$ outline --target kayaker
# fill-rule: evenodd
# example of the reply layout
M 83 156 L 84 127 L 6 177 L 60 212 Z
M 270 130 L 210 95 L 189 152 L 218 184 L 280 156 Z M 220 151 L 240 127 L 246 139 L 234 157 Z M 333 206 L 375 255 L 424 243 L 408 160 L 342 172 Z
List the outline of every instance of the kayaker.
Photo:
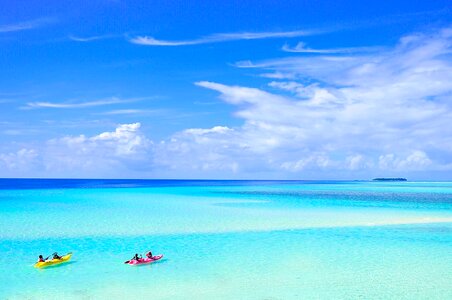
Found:
M 63 258 L 60 256 L 55 252 L 53 256 L 53 259 L 57 259 L 61 260 Z
M 45 262 L 45 261 L 42 255 L 39 255 L 38 262 Z
M 140 261 L 142 258 L 141 254 L 140 256 L 136 253 L 132 259 L 133 260 Z
M 153 256 L 151 251 L 149 251 L 145 254 L 146 256 L 146 257 L 151 259 Z

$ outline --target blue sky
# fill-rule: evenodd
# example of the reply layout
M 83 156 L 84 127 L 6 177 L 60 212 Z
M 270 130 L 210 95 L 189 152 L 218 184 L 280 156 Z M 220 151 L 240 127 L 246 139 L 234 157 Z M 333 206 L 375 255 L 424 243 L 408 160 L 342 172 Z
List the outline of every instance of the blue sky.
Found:
M 378 176 L 403 176 L 411 179 L 452 180 L 452 106 L 452 8 L 449 1 L 222 1 L 103 1 L 1 1 L 0 26 L 0 177 L 208 178 L 303 179 L 367 179 Z

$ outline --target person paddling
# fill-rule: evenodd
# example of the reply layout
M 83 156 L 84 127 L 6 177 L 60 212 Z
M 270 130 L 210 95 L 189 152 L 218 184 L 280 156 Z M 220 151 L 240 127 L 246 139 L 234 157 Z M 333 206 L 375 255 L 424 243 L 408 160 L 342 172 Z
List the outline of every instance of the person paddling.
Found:
M 42 255 L 39 255 L 38 262 L 45 262 L 45 261 Z
M 60 257 L 56 251 L 53 255 L 53 259 L 56 259 L 61 260 L 62 259 L 61 255 Z
M 140 261 L 142 258 L 141 254 L 140 256 L 136 253 L 132 259 L 133 260 Z
M 152 259 L 153 257 L 152 253 L 153 252 L 149 251 L 145 254 L 147 258 Z

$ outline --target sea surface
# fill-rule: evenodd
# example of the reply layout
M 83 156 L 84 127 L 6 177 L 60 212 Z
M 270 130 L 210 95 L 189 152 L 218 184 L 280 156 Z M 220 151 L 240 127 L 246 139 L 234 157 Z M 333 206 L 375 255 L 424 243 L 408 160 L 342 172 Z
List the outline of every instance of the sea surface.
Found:
M 0 299 L 287 299 L 452 299 L 452 182 L 284 181 L 94 180 L 0 179 Z M 39 254 L 47 256 L 56 251 L 62 254 L 73 252 L 72 262 L 41 270 L 32 267 Z M 149 250 L 165 258 L 150 265 L 132 266 L 122 263 L 137 253 L 143 253 Z

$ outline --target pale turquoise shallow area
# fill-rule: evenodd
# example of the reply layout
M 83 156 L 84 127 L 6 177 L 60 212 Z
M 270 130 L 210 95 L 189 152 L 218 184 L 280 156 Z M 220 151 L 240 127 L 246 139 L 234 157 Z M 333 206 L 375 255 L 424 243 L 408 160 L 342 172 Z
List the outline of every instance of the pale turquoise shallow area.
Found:
M 85 185 L 57 182 L 28 184 L 0 183 L 0 299 L 301 299 L 452 299 L 452 183 L 313 182 L 166 182 L 146 183 L 133 181 L 117 184 L 107 182 Z M 32 266 L 38 254 L 49 254 L 55 251 L 74 253 L 72 263 L 39 271 Z M 148 266 L 132 267 L 121 263 L 136 252 L 143 252 L 149 248 L 166 256 L 163 261 Z

